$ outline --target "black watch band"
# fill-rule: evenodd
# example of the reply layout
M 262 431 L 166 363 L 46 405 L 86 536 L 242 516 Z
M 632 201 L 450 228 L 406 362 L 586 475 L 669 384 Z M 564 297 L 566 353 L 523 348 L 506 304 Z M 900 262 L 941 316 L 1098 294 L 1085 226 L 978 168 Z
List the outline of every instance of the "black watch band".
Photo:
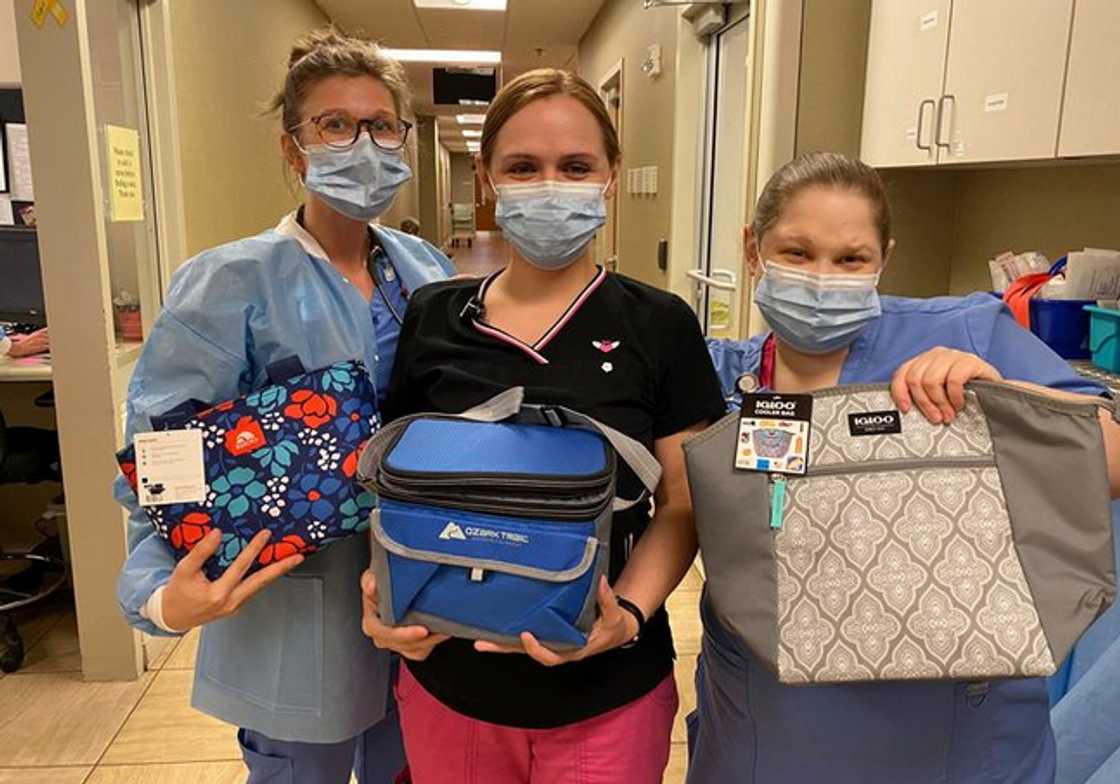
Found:
M 624 597 L 616 595 L 616 601 L 620 608 L 625 611 L 630 613 L 638 622 L 638 629 L 634 637 L 620 647 L 626 648 L 634 646 L 640 639 L 646 624 L 646 619 L 644 614 L 638 606 Z

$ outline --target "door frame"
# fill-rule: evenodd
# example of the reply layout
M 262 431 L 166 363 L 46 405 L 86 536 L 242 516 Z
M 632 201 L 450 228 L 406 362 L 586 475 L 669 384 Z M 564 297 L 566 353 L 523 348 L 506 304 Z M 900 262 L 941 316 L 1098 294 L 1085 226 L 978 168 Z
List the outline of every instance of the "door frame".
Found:
M 627 192 L 623 182 L 625 177 L 621 168 L 616 176 L 617 180 L 613 207 L 613 221 L 608 222 L 608 231 L 601 231 L 596 241 L 596 255 L 610 271 L 619 271 L 619 249 L 621 237 L 621 200 Z M 624 58 L 620 58 L 614 65 L 609 68 L 596 84 L 597 91 L 606 106 L 609 115 L 611 108 L 612 88 L 616 86 L 617 110 L 616 133 L 619 139 L 623 139 L 624 108 L 625 104 L 624 93 Z M 610 253 L 613 242 L 614 253 Z

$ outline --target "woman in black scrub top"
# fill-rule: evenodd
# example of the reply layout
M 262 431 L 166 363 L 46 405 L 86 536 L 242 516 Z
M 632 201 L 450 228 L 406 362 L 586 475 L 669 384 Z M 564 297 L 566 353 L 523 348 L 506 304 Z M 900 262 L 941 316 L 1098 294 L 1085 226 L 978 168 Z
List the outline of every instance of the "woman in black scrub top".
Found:
M 418 627 L 390 629 L 378 621 L 372 574 L 364 576 L 365 628 L 377 646 L 398 651 L 406 660 L 398 686 L 406 749 L 416 782 L 433 782 L 659 782 L 668 757 L 670 730 L 678 699 L 672 677 L 674 652 L 664 601 L 686 573 L 697 550 L 681 443 L 725 412 L 721 392 L 694 313 L 680 298 L 594 265 L 589 244 L 606 219 L 605 199 L 615 195 L 620 154 L 617 136 L 600 99 L 588 84 L 570 73 L 545 68 L 525 74 L 502 88 L 486 118 L 477 165 L 479 175 L 497 197 L 496 218 L 513 248 L 508 266 L 484 280 L 456 280 L 418 290 L 407 310 L 385 412 L 387 420 L 420 411 L 461 412 L 513 386 L 525 386 L 527 402 L 563 405 L 590 415 L 646 444 L 664 467 L 652 517 L 645 508 L 615 514 L 609 578 L 599 595 L 601 615 L 584 649 L 560 654 L 547 649 L 526 633 L 517 647 L 445 638 Z M 639 492 L 640 486 L 627 469 L 620 480 L 620 495 Z

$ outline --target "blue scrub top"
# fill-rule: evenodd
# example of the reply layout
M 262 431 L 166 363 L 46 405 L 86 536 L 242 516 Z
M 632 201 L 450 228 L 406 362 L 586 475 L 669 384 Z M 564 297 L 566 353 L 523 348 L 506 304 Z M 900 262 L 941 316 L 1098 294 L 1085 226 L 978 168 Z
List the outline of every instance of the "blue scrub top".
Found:
M 201 253 L 177 270 L 162 311 L 148 337 L 129 384 L 125 441 L 150 428 L 150 419 L 191 398 L 211 403 L 234 399 L 267 384 L 267 365 L 295 354 L 309 371 L 348 359 L 362 359 L 382 398 L 386 391 L 400 328 L 385 301 L 403 313 L 406 294 L 454 274 L 449 259 L 422 239 L 373 225 L 381 251 L 374 270 L 385 294 L 367 302 L 328 260 L 325 252 L 292 213 L 273 230 Z M 368 541 L 355 536 L 320 552 L 253 598 L 234 615 L 203 627 L 191 704 L 210 715 L 277 740 L 326 743 L 342 742 L 362 733 L 386 714 L 391 659 L 361 634 L 359 578 L 369 559 Z M 122 476 L 113 487 L 117 498 L 129 512 L 129 555 L 118 581 L 118 601 L 130 625 L 152 634 L 164 634 L 140 613 L 153 591 L 167 582 L 175 565 L 169 548 L 158 537 Z
M 780 684 L 772 673 L 754 662 L 702 603 L 705 632 L 704 654 L 697 675 L 698 711 L 690 717 L 690 784 L 899 784 L 1049 784 L 1053 779 L 1055 762 L 1046 683 L 1042 678 L 975 684 L 945 682 L 889 683 L 792 687 Z M 1002 302 L 985 293 L 962 298 L 945 297 L 922 300 L 882 297 L 882 316 L 867 326 L 852 345 L 840 377 L 840 384 L 887 383 L 900 365 L 924 351 L 940 346 L 974 353 L 993 365 L 1005 377 L 1084 394 L 1104 394 L 1104 388 L 1084 379 L 1029 331 L 1020 328 Z M 737 379 L 746 372 L 758 376 L 764 335 L 748 341 L 711 340 L 708 344 L 730 407 L 738 405 Z

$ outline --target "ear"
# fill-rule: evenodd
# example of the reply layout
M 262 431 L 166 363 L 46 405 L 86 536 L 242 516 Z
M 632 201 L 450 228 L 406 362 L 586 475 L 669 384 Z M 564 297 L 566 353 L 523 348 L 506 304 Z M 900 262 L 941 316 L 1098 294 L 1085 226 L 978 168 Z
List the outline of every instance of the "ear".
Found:
M 474 158 L 476 176 L 484 196 L 484 201 L 489 202 L 496 202 L 497 195 L 492 186 L 492 179 L 483 161 L 481 153 L 477 153 Z
M 619 187 L 619 179 L 621 168 L 621 159 L 612 167 L 608 186 L 604 192 L 604 199 L 612 199 L 617 194 Z
M 290 133 L 282 133 L 280 140 L 282 153 L 286 161 L 293 171 L 302 178 L 306 176 L 307 164 L 306 157 L 299 148 L 293 137 Z
M 883 256 L 881 269 L 885 269 L 891 257 L 896 246 L 896 240 L 892 238 L 889 242 Z
M 758 238 L 755 234 L 752 226 L 748 224 L 743 228 L 743 236 L 744 258 L 748 275 L 755 279 L 761 276 L 762 272 L 762 263 L 759 246 Z

